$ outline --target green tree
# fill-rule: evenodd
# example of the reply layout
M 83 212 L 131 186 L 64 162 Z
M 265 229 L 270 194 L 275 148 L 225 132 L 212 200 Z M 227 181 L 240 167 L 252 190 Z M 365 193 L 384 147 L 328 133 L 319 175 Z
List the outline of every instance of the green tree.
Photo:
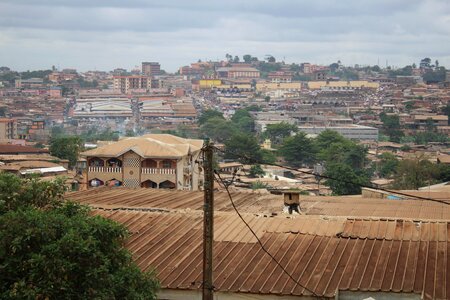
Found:
M 270 63 L 275 63 L 276 61 L 275 57 L 271 55 L 268 55 L 266 58 L 267 62 Z
M 286 138 L 280 148 L 279 152 L 289 164 L 296 167 L 300 167 L 304 164 L 310 164 L 314 162 L 316 157 L 316 151 L 315 146 L 312 140 L 306 137 L 306 133 L 300 132 L 294 136 Z
M 383 123 L 383 133 L 389 136 L 390 140 L 390 141 L 398 143 L 404 135 L 403 131 L 401 129 L 400 123 L 398 115 L 388 115 L 384 112 L 380 114 L 380 118 Z
M 142 273 L 133 261 L 130 254 L 124 247 L 124 242 L 127 235 L 126 229 L 121 225 L 99 216 L 92 216 L 88 208 L 71 202 L 64 203 L 61 201 L 64 188 L 61 182 L 46 182 L 19 178 L 9 174 L 0 174 L 0 247 L 0 299 L 156 299 L 157 281 L 152 272 Z
M 236 126 L 231 122 L 219 117 L 214 117 L 207 120 L 200 128 L 201 133 L 205 136 L 210 138 L 214 141 L 222 143 L 231 138 L 231 136 L 238 132 Z
M 261 165 L 257 164 L 257 165 L 252 165 L 249 171 L 249 177 L 255 178 L 258 177 L 263 176 L 265 175 L 265 171 L 262 169 Z
M 265 135 L 271 140 L 274 145 L 278 145 L 282 143 L 283 142 L 285 138 L 290 137 L 292 133 L 297 133 L 298 129 L 296 125 L 285 122 L 279 122 L 281 123 L 272 124 L 268 124 L 266 127 Z
M 393 186 L 397 189 L 417 189 L 424 186 L 437 182 L 436 178 L 438 178 L 440 174 L 438 167 L 423 156 L 412 159 L 406 159 L 399 162 L 396 171 L 395 180 Z
M 226 118 L 224 118 L 222 113 L 216 110 L 210 109 L 202 112 L 198 119 L 198 124 L 201 125 L 207 122 L 209 119 L 214 118 L 220 118 L 224 120 Z
M 380 161 L 379 162 L 379 173 L 381 177 L 388 178 L 394 175 L 399 163 L 399 161 L 394 154 L 387 152 L 383 153 L 379 156 Z
M 253 135 L 241 132 L 235 132 L 229 139 L 225 141 L 225 152 L 226 150 L 225 158 L 232 159 L 237 159 L 243 163 L 253 163 L 261 161 L 262 157 L 259 145 L 255 136 Z
M 325 175 L 331 178 L 326 180 L 325 184 L 329 186 L 334 194 L 339 195 L 352 195 L 361 193 L 361 189 L 360 185 L 368 184 L 368 178 L 359 174 L 353 169 L 348 165 L 343 163 L 332 163 L 327 165 Z
M 135 132 L 131 129 L 127 129 L 125 135 L 127 137 L 132 137 L 136 136 Z
M 248 110 L 244 109 L 239 109 L 234 113 L 231 119 L 231 120 L 236 127 L 239 131 L 250 133 L 254 131 L 255 123 L 253 116 L 250 114 Z
M 317 156 L 319 160 L 323 161 L 327 164 L 337 163 L 341 163 L 346 164 L 353 168 L 360 170 L 364 168 L 367 161 L 366 157 L 367 153 L 367 149 L 363 146 L 359 145 L 352 141 L 344 138 L 344 140 L 340 142 L 335 142 L 329 145 L 328 147 L 320 149 Z
M 243 59 L 245 63 L 250 63 L 252 58 L 253 57 L 249 54 L 247 54 L 243 56 Z
M 50 144 L 50 154 L 59 158 L 64 159 L 69 159 L 69 167 L 73 167 L 77 163 L 79 154 L 83 146 L 83 143 L 80 137 L 76 136 L 59 136 L 51 139 Z
M 266 149 L 261 149 L 260 151 L 262 158 L 262 162 L 266 164 L 271 164 L 275 163 L 277 159 L 275 154 L 273 151 Z
M 339 64 L 337 63 L 331 63 L 329 67 L 331 72 L 336 72 L 334 71 L 338 70 L 339 66 Z
M 319 150 L 322 149 L 326 149 L 330 147 L 333 143 L 344 143 L 346 140 L 342 135 L 335 131 L 328 129 L 327 129 L 323 131 L 316 137 L 315 142 L 316 146 Z

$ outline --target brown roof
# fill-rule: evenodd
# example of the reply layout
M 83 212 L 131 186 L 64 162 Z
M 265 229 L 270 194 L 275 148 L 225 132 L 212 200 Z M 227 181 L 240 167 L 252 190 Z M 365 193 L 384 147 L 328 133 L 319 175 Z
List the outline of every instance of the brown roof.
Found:
M 443 154 L 439 154 L 437 157 L 437 159 L 440 163 L 449 164 L 450 164 L 450 155 Z
M 17 145 L 9 144 L 0 144 L 0 154 L 15 154 L 36 153 L 47 153 L 50 151 L 47 149 L 37 148 L 26 146 Z
M 82 153 L 83 156 L 92 156 L 115 157 L 119 156 L 128 151 L 133 151 L 143 157 L 179 158 L 200 150 L 203 144 L 203 140 L 186 139 L 168 134 L 148 134 L 143 136 L 126 138 L 110 144 L 91 150 Z
M 260 217 L 244 214 L 244 218 L 250 224 L 265 247 L 301 285 L 324 297 L 334 297 L 338 291 L 361 291 L 403 293 L 414 293 L 426 299 L 447 299 L 450 294 L 450 264 L 448 259 L 450 231 L 450 223 L 379 219 L 371 220 L 348 218 L 322 218 L 307 216 L 298 216 L 294 218 Z M 144 270 L 155 268 L 163 289 L 198 291 L 201 287 L 202 275 L 202 213 L 168 213 L 133 211 L 116 211 L 94 210 L 95 214 L 115 220 L 127 226 L 132 234 L 126 245 L 139 267 Z M 297 285 L 261 250 L 260 246 L 239 218 L 233 213 L 216 213 L 215 217 L 213 258 L 214 264 L 214 286 L 216 291 L 261 294 L 301 296 L 312 294 Z
M 36 161 L 53 161 L 68 162 L 68 160 L 64 159 L 60 159 L 54 156 L 50 156 L 49 154 L 25 154 L 23 155 L 0 155 L 0 161 L 7 161 L 5 162 L 14 161 L 29 161 L 27 160 Z
M 300 196 L 300 203 L 302 212 L 311 215 L 399 218 L 425 219 L 450 220 L 450 205 L 422 200 L 395 200 L 354 197 L 317 196 Z M 67 198 L 96 207 L 105 207 L 113 209 L 122 208 L 133 208 L 160 209 L 172 211 L 185 210 L 202 210 L 203 204 L 203 193 L 198 191 L 179 191 L 144 189 L 120 188 L 100 188 L 66 194 Z M 283 207 L 283 199 L 282 195 L 264 194 L 253 192 L 246 193 L 231 191 L 236 206 L 242 212 L 261 214 L 281 214 Z M 227 192 L 219 191 L 214 193 L 215 199 L 214 210 L 225 212 L 233 211 Z
M 448 120 L 448 116 L 442 115 L 415 115 L 414 118 L 416 120 L 426 120 L 430 119 L 435 120 L 439 120 L 443 121 Z
M 4 170 L 13 170 L 17 168 L 19 169 L 17 170 L 23 169 L 44 168 L 49 168 L 58 167 L 61 165 L 47 161 L 39 161 L 41 160 L 35 161 L 30 161 L 26 160 L 28 161 L 21 161 L 9 164 L 2 166 Z

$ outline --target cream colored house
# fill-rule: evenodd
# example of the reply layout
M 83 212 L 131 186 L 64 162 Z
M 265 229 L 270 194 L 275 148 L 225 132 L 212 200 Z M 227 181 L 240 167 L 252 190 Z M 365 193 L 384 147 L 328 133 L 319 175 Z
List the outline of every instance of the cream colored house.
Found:
M 128 187 L 159 188 L 185 190 L 198 190 L 203 180 L 203 174 L 198 160 L 203 144 L 203 140 L 186 139 L 167 134 L 149 134 L 144 136 L 127 138 L 111 144 L 87 151 L 80 154 L 87 159 L 87 180 L 89 188 L 104 185 L 122 185 Z

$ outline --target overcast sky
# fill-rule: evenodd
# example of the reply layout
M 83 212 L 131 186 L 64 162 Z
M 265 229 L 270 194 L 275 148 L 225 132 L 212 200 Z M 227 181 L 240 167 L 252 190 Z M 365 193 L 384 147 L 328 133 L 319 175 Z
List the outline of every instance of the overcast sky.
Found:
M 0 0 L 0 66 L 5 65 L 17 70 L 49 68 L 53 65 L 62 68 L 75 68 L 81 71 L 92 70 L 111 70 L 117 67 L 132 69 L 143 61 L 159 61 L 164 69 L 175 72 L 180 66 L 199 60 L 224 59 L 226 53 L 237 55 L 251 54 L 262 59 L 267 53 L 287 62 L 308 62 L 327 65 L 340 59 L 344 65 L 363 64 L 376 64 L 385 65 L 402 66 L 416 62 L 427 56 L 450 68 L 450 0 L 314 0 L 310 1 L 282 0 L 228 0 L 224 1 L 204 0 L 168 0 L 160 1 L 138 0 L 41 0 Z

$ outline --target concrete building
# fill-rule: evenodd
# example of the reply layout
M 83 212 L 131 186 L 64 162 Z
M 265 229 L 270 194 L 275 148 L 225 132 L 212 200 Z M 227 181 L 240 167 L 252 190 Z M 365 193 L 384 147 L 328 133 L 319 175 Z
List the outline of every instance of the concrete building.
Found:
M 128 94 L 132 92 L 144 92 L 148 91 L 151 87 L 151 77 L 144 75 L 132 75 L 128 76 L 113 76 L 113 82 L 114 90 L 124 94 Z
M 197 162 L 203 144 L 202 140 L 185 139 L 167 134 L 150 134 L 139 137 L 127 138 L 111 144 L 81 153 L 87 160 L 87 180 L 89 187 L 108 185 L 134 187 L 187 190 L 197 190 L 202 183 L 202 172 Z
M 286 82 L 288 83 L 292 81 L 293 77 L 293 72 L 287 71 L 276 71 L 274 72 L 269 72 L 268 77 L 268 79 L 275 83 Z
M 366 81 L 356 80 L 358 81 L 312 81 L 308 82 L 308 88 L 311 90 L 336 91 L 349 91 L 365 89 L 378 89 L 380 85 L 379 83 Z
M 6 142 L 17 138 L 17 123 L 15 119 L 1 118 L 0 121 L 0 142 Z
M 343 125 L 339 126 L 298 126 L 299 131 L 306 133 L 307 135 L 311 135 L 315 136 L 326 130 L 332 130 L 337 132 L 346 138 L 358 140 L 378 140 L 378 129 L 373 127 L 357 125 Z
M 161 74 L 160 64 L 157 62 L 142 62 L 142 74 L 149 76 L 157 76 Z
M 260 71 L 255 68 L 251 67 L 221 67 L 216 70 L 216 72 L 219 78 L 227 78 L 231 79 L 244 78 L 259 78 L 260 76 Z
M 428 125 L 435 126 L 448 126 L 448 116 L 444 115 L 414 115 L 413 117 L 414 123 L 414 127 L 420 129 L 425 129 Z
M 42 78 L 41 78 L 20 79 L 20 78 L 15 80 L 15 87 L 18 88 L 39 88 L 43 86 L 44 84 L 44 82 Z

